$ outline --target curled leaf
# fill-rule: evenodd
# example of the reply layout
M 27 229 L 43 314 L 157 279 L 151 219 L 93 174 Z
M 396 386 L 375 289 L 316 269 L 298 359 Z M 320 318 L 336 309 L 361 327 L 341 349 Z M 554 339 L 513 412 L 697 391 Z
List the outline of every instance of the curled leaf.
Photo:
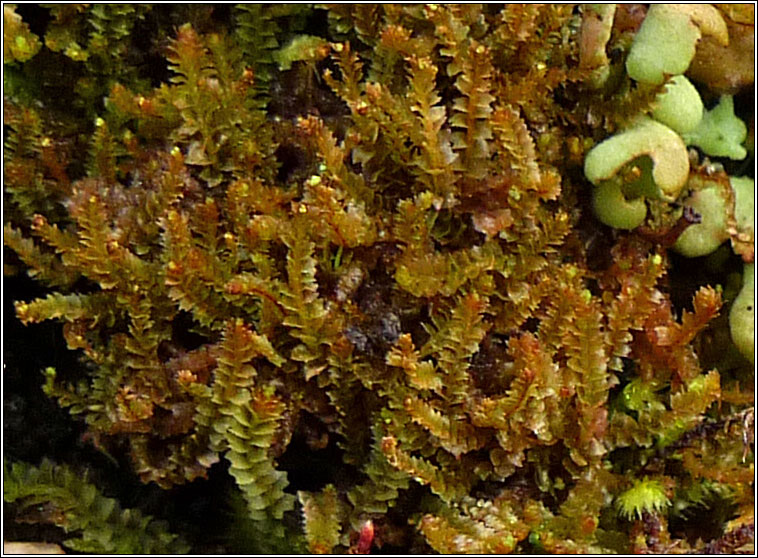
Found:
M 647 118 L 642 118 L 628 129 L 604 141 L 592 149 L 585 158 L 585 174 L 592 183 L 597 185 L 605 181 L 613 179 L 625 165 L 642 156 L 648 156 L 652 161 L 652 179 L 661 196 L 668 200 L 674 200 L 687 181 L 689 173 L 689 160 L 686 147 L 679 135 L 664 125 Z

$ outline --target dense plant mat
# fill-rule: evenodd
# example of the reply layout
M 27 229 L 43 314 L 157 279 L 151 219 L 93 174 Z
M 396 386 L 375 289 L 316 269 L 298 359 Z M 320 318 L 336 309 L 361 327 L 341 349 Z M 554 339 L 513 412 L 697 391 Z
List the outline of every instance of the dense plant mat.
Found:
M 4 50 L 5 436 L 6 539 L 62 544 L 67 551 L 143 553 L 369 553 L 704 553 L 752 552 L 754 527 L 753 93 L 752 6 L 720 5 L 276 5 L 5 5 Z M 735 61 L 728 67 L 709 59 L 723 56 Z

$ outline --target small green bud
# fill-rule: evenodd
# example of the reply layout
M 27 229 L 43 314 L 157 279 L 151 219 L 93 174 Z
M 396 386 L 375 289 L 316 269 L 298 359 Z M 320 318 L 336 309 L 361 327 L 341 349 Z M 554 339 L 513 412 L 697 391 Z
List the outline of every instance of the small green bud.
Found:
M 591 303 L 592 298 L 592 294 L 591 293 L 588 289 L 585 289 L 581 291 L 581 297 L 583 301 L 587 304 Z
M 20 51 L 25 52 L 29 50 L 29 45 L 27 41 L 23 36 L 20 35 L 15 37 L 15 44 L 16 48 Z
M 629 520 L 634 518 L 641 519 L 644 512 L 659 513 L 671 504 L 660 481 L 654 480 L 649 480 L 647 477 L 643 480 L 636 480 L 631 488 L 618 496 L 616 501 L 616 505 L 620 515 Z

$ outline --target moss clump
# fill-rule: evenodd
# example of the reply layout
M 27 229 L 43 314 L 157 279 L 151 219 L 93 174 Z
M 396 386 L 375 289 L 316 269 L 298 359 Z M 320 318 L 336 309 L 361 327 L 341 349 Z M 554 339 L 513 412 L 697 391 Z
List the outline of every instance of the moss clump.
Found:
M 5 99 L 6 271 L 31 287 L 13 295 L 16 320 L 35 336 L 40 321 L 60 324 L 72 361 L 43 354 L 46 367 L 33 391 L 68 410 L 92 447 L 77 469 L 108 473 L 98 460 L 104 454 L 124 472 L 127 504 L 165 512 L 198 553 L 303 552 L 544 552 L 573 554 L 708 549 L 753 520 L 747 413 L 753 398 L 748 362 L 715 357 L 711 340 L 730 336 L 722 299 L 731 300 L 726 273 L 691 280 L 681 259 L 668 252 L 693 219 L 679 219 L 677 204 L 709 181 L 728 187 L 728 177 L 715 162 L 698 160 L 677 131 L 650 117 L 667 104 L 665 83 L 636 82 L 624 70 L 643 31 L 632 7 L 596 10 L 568 5 L 266 5 L 235 7 L 194 5 L 16 7 L 15 35 L 44 43 L 29 59 L 13 59 L 12 87 Z M 36 472 L 22 488 L 44 512 L 31 520 L 56 524 L 58 510 L 74 511 L 85 526 L 115 523 L 131 542 L 171 544 L 178 540 L 149 521 L 126 522 L 114 502 L 79 508 Z M 675 511 L 702 501 L 692 486 L 707 478 L 736 517 L 705 542 L 691 536 L 708 516 L 678 528 Z M 726 226 L 735 254 L 751 262 L 750 232 L 729 199 L 742 196 L 726 187 Z M 635 213 L 612 232 L 596 219 L 589 193 L 594 188 L 597 214 L 628 204 Z M 685 24 L 711 25 L 694 10 Z M 69 464 L 72 455 L 56 451 L 55 461 Z M 61 74 L 76 87 L 59 88 Z
M 178 536 L 169 532 L 166 524 L 154 520 L 149 516 L 144 516 L 136 509 L 122 509 L 114 499 L 104 497 L 96 487 L 67 466 L 57 466 L 46 460 L 38 468 L 19 462 L 9 464 L 4 461 L 4 501 L 16 504 L 17 513 L 37 509 L 37 521 L 51 522 L 64 529 L 67 534 L 77 535 L 64 541 L 66 547 L 78 552 L 98 554 L 147 554 L 162 553 L 179 554 L 188 552 L 189 546 Z

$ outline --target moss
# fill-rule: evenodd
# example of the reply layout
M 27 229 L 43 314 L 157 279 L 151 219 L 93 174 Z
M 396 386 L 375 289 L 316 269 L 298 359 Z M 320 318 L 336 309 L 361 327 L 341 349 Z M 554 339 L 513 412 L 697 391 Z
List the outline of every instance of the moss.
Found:
M 17 503 L 19 513 L 26 509 L 35 508 L 40 522 L 51 522 L 64 529 L 66 533 L 78 535 L 63 541 L 66 546 L 75 551 L 87 553 L 120 554 L 183 553 L 188 552 L 188 545 L 179 537 L 167 531 L 166 525 L 142 514 L 136 509 L 122 510 L 114 499 L 104 497 L 94 485 L 66 466 L 56 466 L 45 459 L 39 468 L 20 462 L 9 464 L 4 461 L 4 498 L 6 502 Z
M 747 286 L 722 289 L 728 272 L 716 272 L 694 285 L 681 258 L 669 254 L 681 232 L 708 215 L 696 202 L 714 185 L 724 201 L 717 227 L 733 245 L 732 267 L 753 261 L 746 183 L 731 183 L 719 160 L 700 160 L 681 137 L 698 119 L 700 84 L 647 82 L 625 73 L 664 7 L 642 11 L 562 5 L 340 5 L 330 6 L 53 6 L 12 8 L 6 30 L 27 42 L 5 60 L 12 70 L 4 103 L 7 133 L 4 156 L 6 273 L 30 290 L 13 292 L 15 323 L 37 347 L 41 321 L 57 325 L 51 340 L 25 372 L 35 398 L 48 397 L 70 413 L 87 451 L 42 451 L 60 464 L 10 469 L 27 483 L 6 484 L 10 521 L 78 526 L 89 547 L 72 540 L 68 549 L 107 549 L 106 531 L 118 549 L 187 548 L 179 537 L 147 517 L 164 515 L 198 554 L 265 552 L 510 552 L 589 553 L 736 548 L 753 522 L 750 459 L 752 378 L 747 360 L 714 358 L 713 339 L 730 339 L 745 350 Z M 693 50 L 697 34 L 719 35 L 719 8 L 689 9 L 684 21 Z M 733 514 L 704 541 L 690 535 L 710 519 L 701 479 Z M 73 476 L 86 469 L 129 510 Z M 39 471 L 67 471 L 60 487 Z M 29 428 L 41 449 L 48 429 Z M 698 518 L 676 514 L 687 507 L 704 511 Z M 59 88 L 61 74 L 70 75 L 75 87 Z
M 14 62 L 24 62 L 35 56 L 41 47 L 41 43 L 38 37 L 30 31 L 29 27 L 15 11 L 16 6 L 12 4 L 3 5 L 3 12 L 4 34 L 3 38 L 4 50 L 4 64 L 10 64 Z
M 670 501 L 662 484 L 660 481 L 646 478 L 635 482 L 634 486 L 619 495 L 616 504 L 620 514 L 627 519 L 642 519 L 643 513 L 661 513 L 666 507 L 670 505 Z

